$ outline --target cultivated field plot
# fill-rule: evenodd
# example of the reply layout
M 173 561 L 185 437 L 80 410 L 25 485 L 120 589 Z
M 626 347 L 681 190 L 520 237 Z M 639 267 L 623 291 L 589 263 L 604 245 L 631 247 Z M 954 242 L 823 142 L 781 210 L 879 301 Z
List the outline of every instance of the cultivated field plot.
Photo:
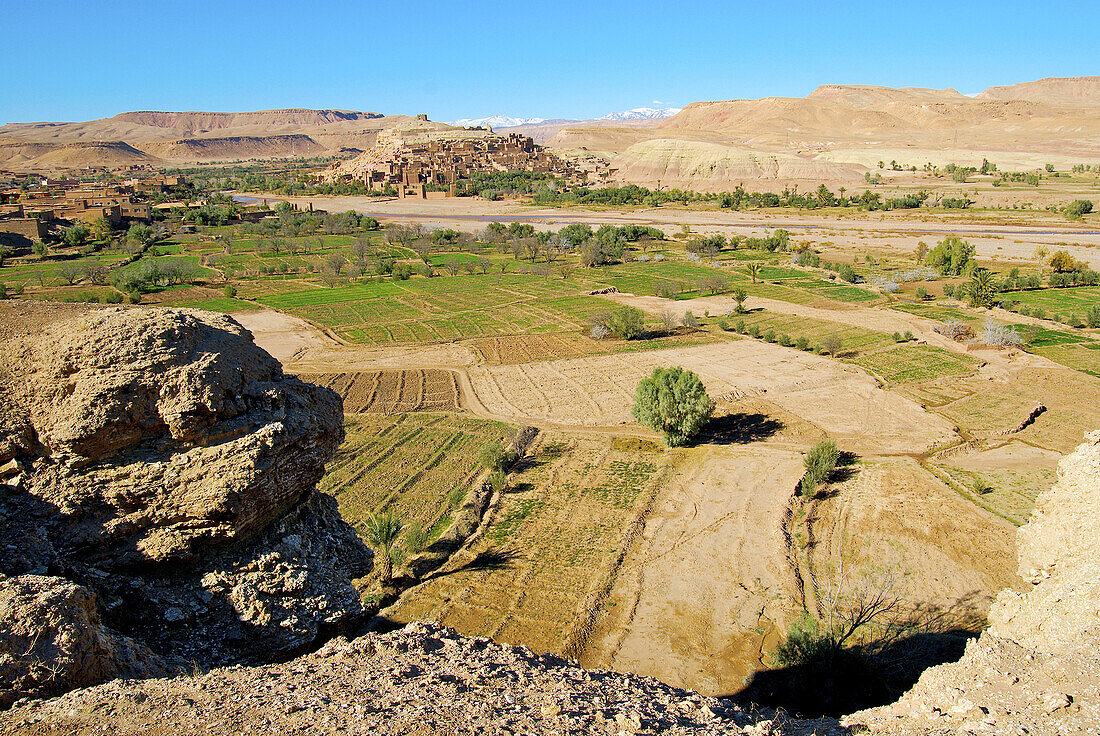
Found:
M 890 383 L 912 383 L 936 379 L 973 372 L 978 362 L 970 356 L 927 345 L 900 345 L 896 347 L 856 356 L 851 362 L 869 369 Z
M 727 694 L 741 690 L 746 677 L 763 666 L 762 657 L 801 608 L 793 573 L 787 564 L 785 542 L 779 526 L 791 492 L 803 472 L 800 453 L 787 450 L 706 446 L 681 451 L 680 459 L 658 493 L 643 528 L 628 553 L 592 636 L 579 658 L 582 665 L 637 673 L 710 694 Z
M 1033 306 L 1041 307 L 1051 314 L 1074 315 L 1082 315 L 1092 307 L 1100 304 L 1100 287 L 1077 287 L 1055 288 L 1008 292 L 1001 295 L 1009 299 Z
M 762 336 L 770 328 L 777 335 L 786 334 L 793 340 L 805 336 L 810 342 L 811 346 L 818 345 L 826 335 L 833 335 L 841 340 L 842 353 L 857 353 L 887 347 L 895 343 L 893 338 L 888 334 L 853 326 L 806 317 L 774 313 L 763 310 L 755 310 L 743 315 L 729 318 L 734 322 L 742 318 L 746 326 L 757 325 Z
M 454 569 L 439 575 L 404 594 L 389 616 L 399 623 L 433 619 L 468 635 L 487 635 L 499 641 L 530 646 L 533 650 L 574 656 L 588 629 L 587 611 L 598 606 L 615 577 L 617 561 L 672 455 L 655 444 L 625 445 L 612 439 L 583 439 L 556 435 L 544 436 L 519 473 L 513 473 L 490 526 Z
M 344 397 L 344 413 L 376 412 L 389 413 L 400 413 L 418 411 L 439 411 L 458 410 L 460 406 L 458 385 L 455 375 L 449 371 L 428 369 L 424 370 L 394 370 L 325 374 L 306 373 L 299 376 L 302 380 L 331 388 Z
M 863 579 L 892 581 L 895 591 L 908 601 L 948 607 L 959 605 L 962 612 L 984 616 L 998 591 L 1016 584 L 1015 527 L 970 503 L 911 458 L 863 459 L 847 479 L 833 485 L 825 499 L 814 503 L 811 519 L 815 545 L 804 548 L 821 583 L 838 580 L 841 560 L 853 588 Z M 809 539 L 798 539 L 803 546 Z
M 460 506 L 479 468 L 476 459 L 478 451 L 491 439 L 502 439 L 512 431 L 506 425 L 472 419 L 458 414 L 411 413 L 394 415 L 372 414 L 347 415 L 345 421 L 347 436 L 319 485 L 319 490 L 336 496 L 343 518 L 361 531 L 366 514 L 389 509 L 404 517 L 407 526 L 417 525 L 424 530 L 430 530 L 429 543 L 449 525 L 453 511 Z
M 255 297 L 260 303 L 333 328 L 337 333 L 354 342 L 379 344 L 401 342 L 439 342 L 477 336 L 579 330 L 590 314 L 605 306 L 604 301 L 577 292 L 570 282 L 519 274 L 489 274 L 380 282 L 327 289 L 312 289 Z
M 682 366 L 698 373 L 711 396 L 733 402 L 765 396 L 768 401 L 803 418 L 837 438 L 876 448 L 878 452 L 919 452 L 931 444 L 954 437 L 950 425 L 913 402 L 878 387 L 877 383 L 863 372 L 825 358 L 757 341 L 741 341 L 694 347 L 649 351 L 628 355 L 597 356 L 505 366 L 476 366 L 469 370 L 472 385 L 481 403 L 493 414 L 571 426 L 615 426 L 633 424 L 630 414 L 637 382 L 655 367 Z
M 1052 346 L 1048 347 L 1034 348 L 1030 351 L 1074 369 L 1095 377 L 1100 377 L 1100 342 L 1093 341 L 1083 344 Z
M 1036 496 L 1051 486 L 1056 479 L 1058 463 L 1061 457 L 1060 453 L 1035 447 L 1016 440 L 976 452 L 954 455 L 944 462 L 937 463 L 936 467 L 966 492 L 976 495 L 976 502 L 991 509 L 995 513 L 1018 526 L 1026 523 L 1033 509 Z M 982 483 L 982 488 L 974 488 L 977 481 Z
M 1040 403 L 1048 409 L 1015 437 L 1032 445 L 1063 453 L 1068 452 L 1082 442 L 1085 433 L 1100 426 L 1100 379 L 1056 365 L 1047 364 L 1041 367 L 1031 366 L 1021 368 L 1010 381 L 990 381 L 975 377 L 960 377 L 956 382 L 958 389 L 966 391 L 968 395 L 937 408 L 937 412 L 963 429 L 977 433 L 995 432 L 1010 428 L 1024 418 Z
M 516 335 L 476 339 L 466 343 L 478 352 L 484 362 L 490 365 L 510 365 L 527 362 L 601 354 L 633 352 L 722 341 L 726 338 L 715 333 L 700 330 L 692 333 L 670 335 L 632 340 L 608 339 L 597 341 L 581 333 L 567 333 L 536 335 Z

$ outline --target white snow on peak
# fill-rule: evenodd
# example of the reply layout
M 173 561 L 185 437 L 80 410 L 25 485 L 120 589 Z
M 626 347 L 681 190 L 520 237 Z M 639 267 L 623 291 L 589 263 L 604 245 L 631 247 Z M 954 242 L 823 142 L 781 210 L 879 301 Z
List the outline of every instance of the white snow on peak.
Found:
M 488 125 L 494 129 L 537 124 L 545 122 L 545 118 L 528 118 L 514 117 L 502 115 L 493 115 L 488 117 L 472 119 L 461 119 L 449 122 L 448 124 L 453 126 L 470 127 L 478 127 Z
M 601 120 L 622 121 L 637 120 L 660 119 L 671 117 L 680 112 L 681 108 L 661 108 L 639 107 L 627 111 L 610 113 L 599 118 Z

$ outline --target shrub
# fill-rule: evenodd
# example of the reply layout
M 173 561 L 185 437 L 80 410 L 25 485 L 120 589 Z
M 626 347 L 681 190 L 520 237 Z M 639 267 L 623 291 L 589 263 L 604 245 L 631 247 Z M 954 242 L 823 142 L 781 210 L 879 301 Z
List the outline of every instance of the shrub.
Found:
M 973 337 L 974 333 L 972 328 L 957 320 L 951 319 L 934 328 L 935 332 L 956 341 L 961 341 Z
M 683 445 L 696 434 L 711 416 L 714 406 L 697 374 L 679 367 L 667 368 L 655 368 L 649 377 L 642 380 L 637 387 L 632 415 L 642 424 L 662 433 L 665 443 L 669 446 Z
M 732 328 L 727 318 L 722 317 L 718 320 L 717 324 L 720 329 L 724 331 L 730 331 Z
M 955 285 L 951 283 L 945 283 L 943 286 L 943 293 L 945 297 L 950 298 L 954 297 Z
M 223 293 L 226 298 L 235 298 L 237 295 L 237 290 L 233 285 L 228 285 L 223 289 Z
M 804 336 L 799 336 L 796 341 L 796 347 L 800 350 L 804 351 L 808 350 L 810 346 L 808 338 Z
M 779 344 L 788 348 L 792 343 L 790 336 L 786 333 L 780 333 L 777 339 Z
M 851 283 L 856 283 L 858 280 L 858 276 L 850 264 L 841 264 L 838 271 L 839 276 L 845 281 Z
M 492 440 L 484 445 L 478 453 L 478 462 L 487 469 L 492 470 L 502 470 L 513 462 L 515 458 L 513 453 L 505 449 L 499 440 Z
M 916 298 L 921 301 L 924 301 L 928 299 L 928 293 L 926 288 L 922 286 L 916 288 L 915 293 Z
M 776 334 L 774 329 L 770 328 L 766 330 L 763 336 L 763 339 L 768 342 L 773 343 L 776 341 Z
M 118 304 L 122 302 L 123 298 L 122 294 L 116 291 L 111 291 L 106 294 L 104 298 L 104 302 L 108 304 Z
M 593 338 L 600 339 L 608 334 L 612 334 L 623 339 L 631 339 L 642 333 L 644 326 L 644 315 L 639 309 L 624 305 L 616 306 L 593 314 L 590 318 L 590 322 L 593 328 L 592 332 Z M 600 337 L 596 337 L 597 332 L 596 327 L 601 327 L 606 331 Z
M 1089 328 L 1100 328 L 1100 305 L 1095 305 L 1090 308 L 1086 314 L 1086 321 Z
M 1094 203 L 1089 200 L 1075 200 L 1064 208 L 1064 212 L 1067 217 L 1074 219 L 1081 217 L 1092 212 Z
M 892 335 L 893 340 L 896 342 L 902 342 L 903 340 L 901 336 L 900 332 L 895 331 Z
M 681 321 L 682 326 L 692 330 L 698 329 L 700 325 L 698 320 L 691 311 L 686 311 Z
M 834 441 L 830 440 L 824 440 L 813 446 L 804 458 L 805 473 L 800 483 L 800 491 L 803 496 L 810 496 L 821 483 L 827 482 L 829 478 L 835 469 L 840 457 L 840 453 Z
M 982 340 L 986 345 L 1004 346 L 1008 347 L 1013 346 L 1021 346 L 1024 342 L 1015 327 L 997 324 L 992 322 L 987 322 L 983 328 Z
M 829 334 L 824 337 L 822 341 L 822 347 L 825 352 L 834 357 L 838 355 L 843 346 L 842 338 L 835 334 Z
M 589 333 L 591 338 L 597 340 L 605 339 L 609 333 L 608 329 L 605 325 L 599 324 L 595 324 L 591 326 Z
M 912 332 L 907 330 L 904 334 L 904 338 L 906 342 L 911 341 L 917 340 L 916 339 Z
M 755 338 L 759 337 L 760 330 L 759 325 L 753 324 L 746 327 L 745 333 L 751 337 Z

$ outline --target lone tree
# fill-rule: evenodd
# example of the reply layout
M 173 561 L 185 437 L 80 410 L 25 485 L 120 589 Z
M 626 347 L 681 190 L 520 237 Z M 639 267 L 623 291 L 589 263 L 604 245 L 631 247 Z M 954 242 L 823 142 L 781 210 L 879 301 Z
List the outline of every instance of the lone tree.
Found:
M 681 367 L 655 368 L 650 376 L 642 380 L 637 387 L 632 415 L 642 424 L 662 433 L 665 443 L 670 447 L 684 444 L 699 431 L 711 416 L 714 406 L 698 376 L 692 372 Z
M 377 548 L 381 549 L 379 578 L 384 586 L 392 580 L 394 552 L 394 545 L 399 539 L 404 528 L 403 519 L 391 512 L 376 514 L 370 514 L 365 521 L 365 535 L 368 542 Z

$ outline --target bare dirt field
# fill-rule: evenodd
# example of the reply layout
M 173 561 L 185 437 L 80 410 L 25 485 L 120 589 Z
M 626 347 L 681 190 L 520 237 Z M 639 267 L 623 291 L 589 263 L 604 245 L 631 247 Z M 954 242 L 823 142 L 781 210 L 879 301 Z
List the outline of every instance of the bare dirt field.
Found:
M 881 389 L 874 380 L 861 371 L 819 356 L 755 341 L 744 340 L 730 343 L 620 355 L 599 356 L 507 366 L 474 366 L 469 369 L 471 383 L 480 403 L 493 415 L 518 417 L 521 421 L 542 420 L 561 426 L 620 426 L 631 424 L 630 410 L 636 384 L 655 367 L 680 365 L 699 374 L 711 396 L 737 401 L 762 397 L 821 428 L 840 442 L 873 452 L 922 452 L 936 442 L 948 441 L 954 436 L 951 425 L 898 395 Z
M 331 388 L 344 397 L 344 413 L 374 412 L 395 413 L 415 411 L 437 411 L 456 410 L 460 408 L 457 378 L 449 371 L 428 369 L 424 370 L 399 370 L 328 374 L 299 374 L 302 380 Z
M 783 535 L 779 525 L 791 493 L 803 471 L 799 453 L 767 448 L 706 447 L 692 450 L 676 468 L 658 494 L 642 529 L 627 557 L 598 625 L 579 661 L 587 666 L 604 667 L 658 677 L 669 684 L 687 684 L 706 693 L 734 693 L 742 687 L 744 678 L 762 666 L 762 656 L 800 608 L 795 581 L 787 560 Z

